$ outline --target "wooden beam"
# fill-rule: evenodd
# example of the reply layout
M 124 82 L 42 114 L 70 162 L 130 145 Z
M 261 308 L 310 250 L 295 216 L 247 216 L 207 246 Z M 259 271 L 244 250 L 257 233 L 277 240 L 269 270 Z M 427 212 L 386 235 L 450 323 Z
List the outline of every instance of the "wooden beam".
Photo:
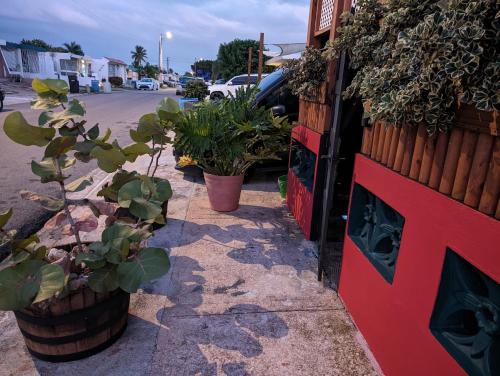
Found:
M 264 40 L 264 33 L 260 33 L 259 49 L 258 62 L 258 81 L 259 83 L 262 77 L 263 65 L 263 60 Z

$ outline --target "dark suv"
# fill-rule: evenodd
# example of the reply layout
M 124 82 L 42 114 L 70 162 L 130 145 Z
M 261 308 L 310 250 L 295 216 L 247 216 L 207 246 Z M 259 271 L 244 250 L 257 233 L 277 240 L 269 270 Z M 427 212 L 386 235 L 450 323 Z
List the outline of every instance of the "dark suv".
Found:
M 3 102 L 5 97 L 5 93 L 4 92 L 1 88 L 0 86 L 0 113 L 3 109 Z

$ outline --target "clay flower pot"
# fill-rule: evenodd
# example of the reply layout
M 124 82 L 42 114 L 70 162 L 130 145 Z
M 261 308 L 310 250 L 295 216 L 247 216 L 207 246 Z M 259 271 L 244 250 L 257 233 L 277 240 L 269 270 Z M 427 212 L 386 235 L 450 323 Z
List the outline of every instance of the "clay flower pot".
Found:
M 244 176 L 245 175 L 233 176 L 220 176 L 209 174 L 204 172 L 204 177 L 211 207 L 213 210 L 221 212 L 228 212 L 236 210 L 239 206 L 239 202 Z

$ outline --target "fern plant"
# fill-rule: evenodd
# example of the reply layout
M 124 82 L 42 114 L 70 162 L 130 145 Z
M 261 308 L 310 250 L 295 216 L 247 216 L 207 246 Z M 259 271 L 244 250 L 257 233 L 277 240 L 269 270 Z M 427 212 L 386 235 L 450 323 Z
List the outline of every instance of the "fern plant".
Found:
M 277 158 L 275 153 L 287 147 L 290 133 L 290 126 L 286 118 L 274 117 L 269 110 L 253 107 L 254 100 L 257 88 L 238 88 L 236 95 L 217 103 L 208 102 L 198 105 L 192 110 L 186 113 L 182 120 L 178 122 L 175 129 L 176 135 L 175 146 L 189 156 L 207 173 L 222 176 L 234 176 L 244 174 L 247 169 L 259 160 Z

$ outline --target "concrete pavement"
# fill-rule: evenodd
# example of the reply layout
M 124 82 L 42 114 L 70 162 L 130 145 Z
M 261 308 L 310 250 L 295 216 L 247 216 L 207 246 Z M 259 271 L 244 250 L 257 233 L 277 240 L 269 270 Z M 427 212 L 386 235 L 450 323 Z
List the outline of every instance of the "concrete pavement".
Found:
M 322 286 L 316 279 L 317 261 L 312 243 L 306 241 L 279 196 L 275 177 L 257 176 L 243 189 L 240 208 L 232 213 L 218 213 L 210 210 L 205 186 L 200 178 L 187 177 L 173 168 L 173 157 L 169 151 L 163 155 L 158 176 L 170 179 L 174 193 L 168 207 L 168 223 L 149 241 L 150 245 L 168 249 L 171 260 L 171 269 L 167 275 L 146 285 L 136 294 L 132 295 L 128 330 L 112 347 L 93 357 L 74 362 L 54 364 L 36 360 L 27 353 L 12 313 L 0 313 L 0 375 L 31 375 L 82 375 L 131 376 L 141 375 L 168 376 L 197 375 L 287 375 L 377 375 L 360 334 L 354 326 L 335 292 Z M 145 168 L 144 160 L 137 160 L 135 168 Z
M 43 148 L 22 146 L 14 143 L 0 129 L 0 172 L 3 177 L 0 181 L 0 212 L 14 206 L 14 213 L 9 225 L 15 228 L 21 228 L 23 234 L 28 234 L 34 230 L 47 213 L 36 204 L 20 199 L 18 192 L 22 189 L 30 190 L 41 193 L 57 195 L 57 186 L 52 183 L 48 184 L 41 184 L 38 179 L 31 171 L 30 166 L 31 160 L 41 160 L 43 153 Z M 102 133 L 107 127 L 113 131 L 112 138 L 116 138 L 122 146 L 132 142 L 129 137 L 129 130 L 135 126 L 142 115 L 149 112 L 153 112 L 157 103 L 165 96 L 175 97 L 174 88 L 155 92 L 133 91 L 129 90 L 117 91 L 110 94 L 78 94 L 78 99 L 86 105 L 88 124 L 93 125 L 98 122 Z M 29 103 L 15 104 L 11 105 L 6 102 L 4 112 L 0 112 L 0 124 L 3 128 L 3 123 L 6 116 L 13 111 L 21 111 L 30 123 L 36 125 L 40 111 L 30 109 Z M 87 164 L 78 162 L 71 172 L 72 177 L 76 179 L 91 172 L 97 167 L 94 161 Z

